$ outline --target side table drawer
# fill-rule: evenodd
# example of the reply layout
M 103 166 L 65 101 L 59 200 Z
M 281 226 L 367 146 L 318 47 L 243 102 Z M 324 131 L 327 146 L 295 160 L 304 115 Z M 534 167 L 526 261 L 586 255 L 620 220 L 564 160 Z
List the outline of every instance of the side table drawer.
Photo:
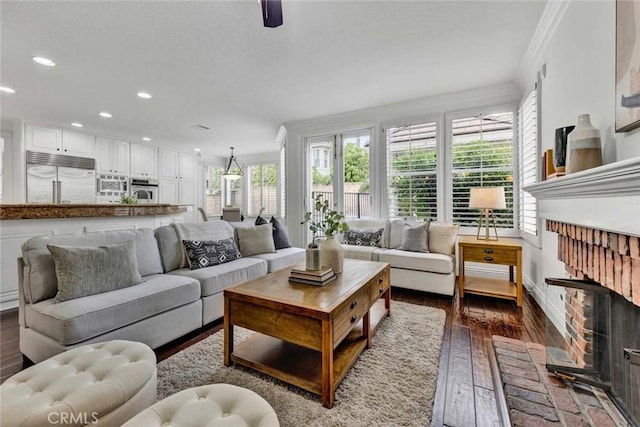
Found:
M 503 248 L 481 247 L 472 247 L 464 246 L 464 261 L 511 265 L 515 265 L 517 261 L 517 251 Z

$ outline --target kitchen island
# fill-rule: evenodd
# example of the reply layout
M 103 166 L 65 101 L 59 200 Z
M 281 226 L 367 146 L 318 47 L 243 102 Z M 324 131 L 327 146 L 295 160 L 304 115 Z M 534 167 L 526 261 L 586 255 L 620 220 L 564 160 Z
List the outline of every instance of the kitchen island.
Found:
M 25 204 L 0 204 L 0 220 L 42 219 L 51 218 L 76 218 L 99 217 L 142 216 L 157 215 L 170 215 L 179 214 L 187 212 L 187 208 L 183 206 L 164 204 L 38 204 L 29 203 Z
M 17 258 L 21 256 L 23 243 L 35 236 L 80 233 L 100 231 L 148 228 L 154 229 L 161 226 L 179 222 L 191 222 L 196 220 L 193 206 L 185 206 L 162 204 L 131 204 L 127 205 L 115 204 L 0 204 L 0 310 L 18 306 L 18 279 Z

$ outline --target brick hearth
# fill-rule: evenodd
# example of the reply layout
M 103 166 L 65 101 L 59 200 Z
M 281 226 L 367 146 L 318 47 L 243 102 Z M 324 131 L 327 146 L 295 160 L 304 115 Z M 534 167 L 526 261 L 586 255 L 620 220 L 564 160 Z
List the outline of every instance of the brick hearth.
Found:
M 525 427 L 538 426 L 576 427 L 581 426 L 606 427 L 613 426 L 626 426 L 624 419 L 604 393 L 597 389 L 587 386 L 565 383 L 546 371 L 545 364 L 546 356 L 544 346 L 534 343 L 526 343 L 522 341 L 493 335 L 490 344 L 495 354 L 503 390 L 509 410 L 509 415 L 512 425 Z
M 558 259 L 563 262 L 568 273 L 579 279 L 591 279 L 621 295 L 636 306 L 640 306 L 640 237 L 614 233 L 576 225 L 547 220 L 546 225 L 547 230 L 558 234 Z

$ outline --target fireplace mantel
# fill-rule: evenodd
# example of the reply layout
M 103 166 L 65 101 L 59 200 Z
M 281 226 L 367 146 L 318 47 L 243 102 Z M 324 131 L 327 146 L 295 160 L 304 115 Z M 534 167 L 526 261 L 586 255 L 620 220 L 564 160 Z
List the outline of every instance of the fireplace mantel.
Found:
M 590 227 L 597 229 L 636 236 L 640 236 L 640 158 L 633 158 L 530 185 L 522 188 L 538 199 L 540 217 L 546 219 Z

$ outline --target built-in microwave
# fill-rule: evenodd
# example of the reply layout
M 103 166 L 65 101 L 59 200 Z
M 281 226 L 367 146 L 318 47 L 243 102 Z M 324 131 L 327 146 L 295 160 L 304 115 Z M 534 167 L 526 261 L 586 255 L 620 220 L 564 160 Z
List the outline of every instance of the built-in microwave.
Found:
M 128 182 L 127 177 L 111 176 L 100 175 L 97 180 L 97 191 L 98 195 L 123 195 L 128 193 Z

